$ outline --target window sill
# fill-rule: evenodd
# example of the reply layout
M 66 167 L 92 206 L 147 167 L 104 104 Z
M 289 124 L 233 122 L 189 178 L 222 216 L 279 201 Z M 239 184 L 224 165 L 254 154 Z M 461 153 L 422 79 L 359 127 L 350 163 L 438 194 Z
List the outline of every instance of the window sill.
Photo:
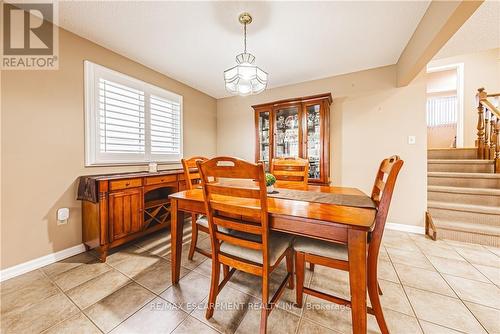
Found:
M 159 161 L 143 162 L 126 162 L 122 163 L 118 162 L 102 163 L 88 164 L 84 164 L 84 168 L 90 167 L 88 168 L 95 167 L 113 167 L 134 166 L 148 166 L 151 162 L 155 163 L 159 166 L 166 165 L 181 165 L 181 161 L 179 160 L 180 161 L 163 162 Z

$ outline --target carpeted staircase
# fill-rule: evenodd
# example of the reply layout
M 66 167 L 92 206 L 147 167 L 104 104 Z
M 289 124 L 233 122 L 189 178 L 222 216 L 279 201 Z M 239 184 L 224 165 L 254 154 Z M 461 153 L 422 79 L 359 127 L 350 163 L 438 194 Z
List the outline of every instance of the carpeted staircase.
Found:
M 494 160 L 476 160 L 477 148 L 451 148 L 449 149 L 428 149 L 428 226 L 438 239 L 449 239 L 499 247 L 500 243 L 500 173 L 494 174 Z

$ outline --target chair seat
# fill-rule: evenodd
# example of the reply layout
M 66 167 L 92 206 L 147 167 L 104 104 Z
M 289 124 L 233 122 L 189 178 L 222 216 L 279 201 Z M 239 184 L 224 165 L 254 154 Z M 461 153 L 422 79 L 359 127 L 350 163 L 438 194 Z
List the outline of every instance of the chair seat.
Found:
M 204 215 L 200 215 L 196 221 L 196 225 L 197 224 L 204 227 L 208 229 L 208 218 Z M 219 231 L 222 231 L 227 233 L 228 229 L 224 227 L 218 227 Z
M 208 220 L 206 216 L 204 215 L 200 215 L 196 221 L 196 225 L 197 223 L 198 225 L 206 227 L 208 230 Z
M 346 245 L 329 242 L 308 238 L 300 237 L 295 240 L 293 246 L 294 250 L 298 252 L 302 252 L 319 256 L 335 259 L 347 261 L 348 259 L 348 250 Z
M 270 231 L 268 240 L 269 254 L 269 264 L 273 266 L 276 262 L 292 243 L 293 236 Z M 263 260 L 262 251 L 250 249 L 232 244 L 228 242 L 223 242 L 220 247 L 220 251 L 224 253 L 257 263 L 262 264 Z M 240 238 L 244 238 L 248 240 L 261 242 L 261 236 L 237 231 L 230 231 L 229 234 Z

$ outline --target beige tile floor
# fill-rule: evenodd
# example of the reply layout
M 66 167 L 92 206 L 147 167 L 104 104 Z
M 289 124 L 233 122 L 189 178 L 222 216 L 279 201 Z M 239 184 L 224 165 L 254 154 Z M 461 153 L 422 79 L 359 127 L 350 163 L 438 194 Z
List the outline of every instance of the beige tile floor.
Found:
M 170 284 L 169 237 L 168 232 L 162 232 L 120 249 L 109 256 L 106 263 L 99 263 L 93 252 L 87 252 L 1 283 L 1 333 L 217 333 L 256 333 L 259 326 L 260 279 L 244 273 L 236 273 L 218 297 L 219 306 L 212 320 L 204 319 L 204 309 L 209 288 L 211 267 L 210 260 L 196 254 L 193 261 L 187 261 L 187 244 L 184 248 L 180 283 L 177 287 Z M 429 240 L 422 236 L 386 230 L 380 256 L 379 275 L 385 316 L 392 333 L 423 333 L 427 334 L 464 333 L 500 333 L 500 249 L 455 242 Z M 294 306 L 294 291 L 286 290 L 278 306 L 269 317 L 268 333 L 351 333 L 350 310 L 310 296 L 306 296 L 306 305 L 302 310 Z M 346 273 L 317 266 L 314 272 L 307 271 L 306 282 L 309 286 L 343 296 L 349 297 L 348 277 Z M 281 268 L 272 276 L 271 288 L 276 289 L 285 270 Z M 375 319 L 369 315 L 369 333 L 379 333 Z M 202 247 L 209 248 L 209 238 L 199 239 Z

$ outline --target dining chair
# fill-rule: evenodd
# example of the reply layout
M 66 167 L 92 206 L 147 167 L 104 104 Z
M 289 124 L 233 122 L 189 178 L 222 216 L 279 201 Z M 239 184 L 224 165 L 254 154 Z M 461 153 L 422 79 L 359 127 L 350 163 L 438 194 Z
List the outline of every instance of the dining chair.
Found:
M 374 228 L 369 237 L 367 257 L 367 288 L 372 307 L 367 309 L 368 313 L 375 315 L 378 324 L 382 333 L 389 333 L 384 317 L 379 297 L 382 293 L 378 284 L 377 274 L 378 256 L 391 199 L 398 174 L 404 162 L 397 156 L 392 156 L 382 161 L 376 176 L 371 196 L 377 210 Z M 294 241 L 295 258 L 297 281 L 296 295 L 298 307 L 302 307 L 304 293 L 342 305 L 350 306 L 351 301 L 310 288 L 304 287 L 304 264 L 308 262 L 340 270 L 349 271 L 349 263 L 347 246 L 343 244 L 338 244 L 301 237 Z
M 308 181 L 309 167 L 309 162 L 307 159 L 297 158 L 290 158 L 276 158 L 272 159 L 271 164 L 270 172 L 275 176 L 277 180 L 288 181 L 299 184 L 307 185 Z
M 195 251 L 207 257 L 211 258 L 211 252 L 202 249 L 197 247 L 198 234 L 199 230 L 208 234 L 209 233 L 208 226 L 208 222 L 207 217 L 203 215 L 191 214 L 192 226 L 192 234 L 190 247 L 188 255 L 188 259 L 192 261 Z M 201 179 L 198 168 L 196 162 L 199 161 L 203 162 L 208 160 L 208 158 L 200 156 L 196 156 L 188 159 L 182 159 L 181 161 L 183 168 L 185 177 L 186 187 L 189 191 L 190 190 L 196 187 L 201 187 Z
M 213 315 L 217 296 L 236 270 L 262 277 L 262 303 L 260 327 L 260 333 L 265 333 L 267 326 L 267 318 L 287 286 L 293 290 L 293 263 L 292 236 L 285 234 L 270 232 L 268 224 L 268 208 L 264 167 L 262 163 L 255 164 L 231 157 L 217 157 L 205 162 L 197 161 L 200 172 L 212 248 L 212 264 L 211 283 L 206 318 L 210 319 Z M 284 258 L 286 259 L 287 274 L 274 295 L 269 300 L 269 282 L 271 273 L 276 269 Z M 220 283 L 220 263 L 232 268 Z M 242 219 L 230 218 L 235 215 L 240 215 Z

